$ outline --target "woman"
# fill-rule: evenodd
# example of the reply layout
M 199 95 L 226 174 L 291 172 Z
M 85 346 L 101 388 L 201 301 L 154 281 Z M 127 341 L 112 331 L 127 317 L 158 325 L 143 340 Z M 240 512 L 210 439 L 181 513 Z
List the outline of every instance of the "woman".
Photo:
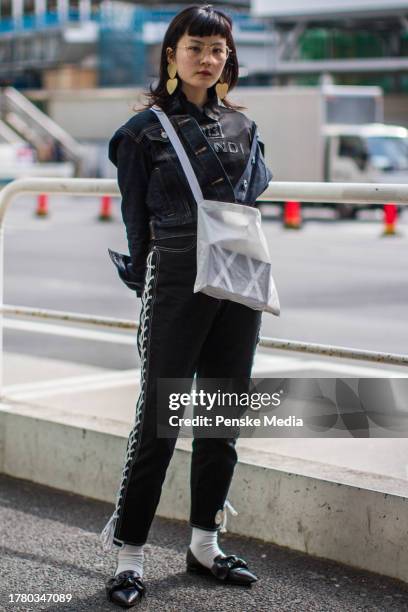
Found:
M 127 234 L 130 257 L 110 252 L 122 280 L 142 298 L 138 343 L 141 365 L 141 389 L 136 408 L 135 423 L 128 440 L 126 459 L 114 513 L 100 536 L 106 550 L 115 545 L 120 547 L 115 575 L 106 584 L 107 598 L 124 607 L 134 606 L 145 593 L 143 579 L 143 549 L 159 500 L 162 486 L 176 440 L 157 437 L 157 378 L 199 379 L 237 377 L 249 379 L 261 323 L 261 312 L 228 300 L 220 300 L 193 291 L 196 269 L 196 203 L 175 152 L 156 115 L 149 108 L 156 103 L 170 118 L 185 148 L 206 198 L 253 205 L 273 177 L 264 162 L 255 124 L 226 99 L 226 93 L 237 84 L 238 65 L 230 18 L 210 5 L 186 7 L 172 20 L 165 35 L 162 47 L 159 83 L 150 92 L 147 106 L 117 131 L 110 142 L 109 157 L 118 168 L 118 181 L 122 196 L 122 212 Z M 233 555 L 226 556 L 217 543 L 218 531 L 225 526 L 226 509 L 231 507 L 226 499 L 237 458 L 234 438 L 212 438 L 196 437 L 193 441 L 191 472 L 191 514 L 192 538 L 187 553 L 187 569 L 192 572 L 207 573 L 224 582 L 247 585 L 258 580 L 244 561 Z

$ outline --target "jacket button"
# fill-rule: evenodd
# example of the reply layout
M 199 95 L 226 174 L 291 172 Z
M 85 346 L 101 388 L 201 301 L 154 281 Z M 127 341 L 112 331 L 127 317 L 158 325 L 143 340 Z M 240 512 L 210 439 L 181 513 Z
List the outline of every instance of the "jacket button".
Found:
M 248 181 L 246 180 L 245 179 L 241 185 L 241 189 L 244 190 L 246 189 L 248 185 Z
M 167 138 L 167 133 L 165 131 L 161 131 L 161 135 L 163 138 Z
M 254 165 L 256 160 L 255 161 L 255 156 L 252 156 L 251 161 L 252 165 Z

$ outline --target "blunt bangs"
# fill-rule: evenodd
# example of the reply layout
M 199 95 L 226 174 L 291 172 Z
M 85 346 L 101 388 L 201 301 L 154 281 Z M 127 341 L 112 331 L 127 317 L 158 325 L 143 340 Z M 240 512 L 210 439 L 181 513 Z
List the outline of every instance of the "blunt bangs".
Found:
M 228 40 L 231 31 L 231 27 L 226 18 L 214 11 L 210 11 L 200 10 L 190 23 L 187 30 L 187 34 L 191 36 L 198 36 L 200 37 L 218 35 Z

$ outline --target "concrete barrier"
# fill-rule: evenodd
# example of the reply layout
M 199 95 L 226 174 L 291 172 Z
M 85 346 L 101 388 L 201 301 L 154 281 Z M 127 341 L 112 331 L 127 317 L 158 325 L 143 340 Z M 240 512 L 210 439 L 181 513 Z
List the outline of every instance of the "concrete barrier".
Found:
M 229 497 L 239 514 L 235 517 L 228 516 L 228 531 L 261 539 L 313 555 L 333 560 L 408 582 L 408 526 L 407 481 L 277 455 L 273 453 L 242 448 Z M 44 407 L 11 402 L 0 405 L 0 472 L 99 500 L 114 502 L 122 468 L 130 425 L 105 418 L 72 414 L 54 407 Z M 191 440 L 179 439 L 168 472 L 158 512 L 162 517 L 189 520 L 189 480 Z

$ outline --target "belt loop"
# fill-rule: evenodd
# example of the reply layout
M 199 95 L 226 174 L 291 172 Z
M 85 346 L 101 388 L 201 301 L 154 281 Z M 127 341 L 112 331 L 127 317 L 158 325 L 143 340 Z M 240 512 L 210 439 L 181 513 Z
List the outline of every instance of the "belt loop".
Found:
M 150 233 L 150 237 L 151 239 L 155 239 L 154 226 L 153 220 L 150 220 L 149 223 Z

